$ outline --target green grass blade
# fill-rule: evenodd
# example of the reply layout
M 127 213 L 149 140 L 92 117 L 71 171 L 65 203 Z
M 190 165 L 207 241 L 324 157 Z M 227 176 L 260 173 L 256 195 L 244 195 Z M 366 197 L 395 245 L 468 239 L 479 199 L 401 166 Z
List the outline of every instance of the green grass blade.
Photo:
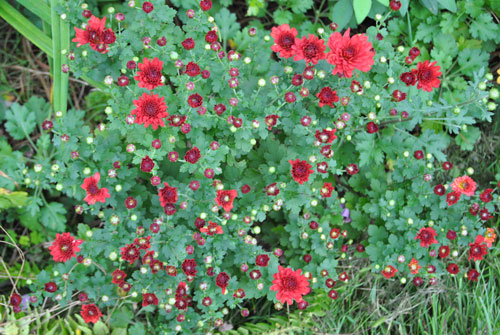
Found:
M 62 76 L 61 65 L 62 67 L 61 58 L 61 44 L 60 23 L 60 19 L 57 14 L 55 9 L 56 5 L 56 0 L 51 0 L 51 16 L 52 38 L 53 69 L 53 74 L 52 99 L 53 111 L 61 111 L 61 82 Z
M 52 42 L 50 38 L 46 35 L 25 17 L 17 10 L 8 3 L 7 0 L 0 0 L 0 16 L 8 23 L 12 26 L 20 33 L 49 56 L 49 57 L 53 57 L 52 48 Z
M 70 29 L 68 21 L 64 21 L 59 18 L 60 22 L 60 48 L 61 48 L 60 52 L 61 56 L 61 66 L 68 63 L 67 57 L 63 56 L 61 52 L 65 51 L 65 53 L 69 52 L 70 42 Z M 55 69 L 61 71 L 60 99 L 60 107 L 62 112 L 66 113 L 67 109 L 68 91 L 69 77 L 69 73 L 63 73 L 62 68 L 58 69 Z
M 44 22 L 49 23 L 51 22 L 51 14 L 49 6 L 42 1 L 40 0 L 16 0 L 16 1 L 44 21 Z

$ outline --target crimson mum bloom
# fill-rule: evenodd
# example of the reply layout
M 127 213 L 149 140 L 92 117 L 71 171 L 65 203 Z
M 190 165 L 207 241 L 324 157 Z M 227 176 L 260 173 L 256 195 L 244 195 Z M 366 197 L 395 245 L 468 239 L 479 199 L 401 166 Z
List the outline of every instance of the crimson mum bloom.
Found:
M 215 234 L 223 234 L 223 230 L 221 226 L 214 222 L 210 221 L 209 220 L 209 225 L 205 227 L 201 227 L 200 230 L 200 232 L 205 233 L 207 233 L 207 235 L 212 236 Z
M 268 255 L 265 254 L 261 254 L 256 256 L 256 265 L 263 267 L 267 267 L 270 259 Z
M 121 248 L 121 255 L 123 260 L 127 261 L 131 264 L 132 264 L 140 257 L 140 253 L 139 249 L 134 245 L 136 244 L 127 244 L 126 246 Z
M 451 274 L 458 274 L 459 272 L 459 266 L 455 263 L 450 263 L 447 267 L 447 271 Z
M 229 284 L 228 283 L 230 279 L 230 277 L 226 272 L 222 272 L 218 274 L 216 278 L 216 285 L 222 289 L 222 293 L 224 294 L 226 290 L 226 288 Z
M 333 90 L 329 87 L 323 87 L 320 92 L 316 95 L 319 99 L 319 107 L 323 107 L 323 106 L 327 105 L 333 108 L 334 107 L 336 107 L 332 104 L 339 101 L 339 97 L 337 95 L 336 90 Z
M 461 176 L 463 177 L 458 177 L 452 182 L 451 187 L 453 191 L 458 192 L 467 196 L 473 196 L 476 189 L 476 185 L 477 186 L 473 179 L 468 176 Z
M 451 192 L 447 194 L 447 202 L 449 206 L 453 205 L 453 204 L 457 203 L 460 198 L 461 193 L 459 192 Z
M 420 243 L 421 247 L 428 247 L 433 244 L 439 242 L 434 237 L 438 235 L 432 227 L 428 227 L 428 228 L 425 227 L 420 229 L 416 237 L 415 236 L 415 240 L 420 240 Z
M 86 178 L 81 186 L 87 193 L 86 197 L 83 199 L 90 205 L 97 203 L 95 202 L 100 202 L 104 203 L 106 198 L 110 198 L 109 192 L 107 188 L 98 188 L 97 184 L 99 183 L 100 177 L 100 173 L 96 172 L 93 176 Z
M 134 100 L 133 103 L 137 108 L 131 111 L 132 116 L 136 114 L 135 123 L 139 124 L 143 124 L 147 129 L 150 124 L 155 131 L 159 126 L 163 127 L 166 125 L 162 119 L 168 117 L 167 107 L 163 97 L 160 98 L 158 95 L 144 93 L 138 100 Z
M 297 302 L 303 301 L 302 296 L 309 292 L 309 283 L 307 279 L 304 275 L 301 275 L 301 269 L 294 271 L 290 268 L 284 268 L 279 264 L 278 272 L 273 275 L 274 280 L 272 282 L 273 285 L 269 289 L 273 291 L 277 291 L 276 297 L 282 304 L 285 302 L 290 305 L 293 304 L 293 299 Z
M 474 269 L 472 269 L 467 272 L 467 278 L 471 281 L 475 281 L 477 282 L 480 275 L 478 271 Z
M 312 63 L 316 65 L 318 61 L 325 58 L 325 51 L 326 47 L 324 44 L 324 40 L 320 39 L 316 36 L 312 34 L 309 34 L 308 38 L 304 36 L 302 39 L 295 38 L 295 44 L 291 47 L 295 55 L 294 56 L 293 61 L 305 60 L 306 64 Z
M 193 147 L 193 148 L 187 151 L 184 157 L 184 159 L 188 162 L 192 164 L 195 164 L 201 157 L 200 151 L 197 147 Z
M 202 106 L 203 101 L 203 97 L 201 96 L 197 93 L 194 94 L 189 96 L 188 99 L 188 103 L 190 107 L 195 108 Z
M 294 53 L 292 49 L 295 43 L 295 39 L 297 35 L 297 30 L 294 28 L 290 28 L 288 24 L 284 24 L 277 27 L 273 27 L 271 31 L 271 36 L 274 40 L 274 45 L 270 47 L 274 52 L 279 53 L 280 58 L 289 58 L 294 56 Z
M 473 259 L 474 261 L 483 260 L 483 256 L 487 255 L 487 247 L 485 243 L 484 243 L 484 239 L 481 235 L 477 236 L 475 242 L 469 244 L 470 247 L 468 260 L 469 260 Z
M 102 314 L 98 307 L 94 304 L 90 304 L 86 305 L 82 305 L 82 308 L 80 313 L 86 323 L 97 323 L 102 315 Z
M 158 305 L 158 299 L 154 293 L 144 293 L 143 295 L 143 299 L 142 306 L 145 307 L 152 304 L 153 305 Z
M 104 43 L 103 39 L 106 17 L 100 19 L 92 15 L 85 30 L 74 27 L 75 31 L 75 37 L 71 42 L 77 42 L 77 47 L 89 43 L 92 49 L 93 49 L 104 54 L 109 51 L 107 47 Z
M 66 232 L 61 235 L 56 233 L 56 238 L 53 243 L 49 248 L 54 261 L 59 262 L 65 262 L 71 258 L 76 256 L 76 252 L 80 251 L 79 245 L 83 243 L 83 240 L 77 240 L 68 232 Z
M 216 203 L 218 206 L 222 206 L 225 211 L 228 212 L 233 208 L 233 202 L 236 197 L 238 194 L 236 190 L 218 190 L 216 194 L 216 198 L 215 199 Z
M 143 63 L 139 63 L 138 66 L 139 70 L 134 77 L 135 80 L 139 81 L 138 86 L 145 89 L 151 90 L 159 86 L 163 86 L 163 83 L 161 81 L 162 74 L 161 73 L 163 65 L 162 61 L 155 57 L 152 61 L 147 58 L 143 58 Z
M 140 169 L 144 172 L 148 173 L 152 171 L 155 165 L 154 161 L 148 156 L 146 156 L 146 157 L 142 159 L 140 167 Z
M 374 63 L 375 52 L 373 50 L 372 43 L 368 42 L 368 37 L 364 34 L 357 34 L 350 38 L 350 27 L 345 32 L 343 36 L 338 32 L 333 33 L 329 38 L 327 44 L 330 50 L 326 55 L 326 61 L 335 66 L 332 72 L 333 75 L 338 74 L 347 77 L 351 79 L 354 69 L 364 72 L 368 72 Z
M 437 62 L 430 63 L 427 59 L 426 61 L 417 63 L 417 69 L 412 69 L 412 74 L 416 77 L 417 81 L 417 89 L 423 89 L 424 91 L 431 92 L 433 88 L 438 88 L 440 84 L 439 76 L 441 75 L 440 66 L 436 66 Z
M 182 264 L 181 267 L 183 271 L 186 275 L 192 276 L 196 276 L 197 271 L 196 268 L 197 265 L 195 260 L 193 259 L 185 259 Z
M 291 171 L 293 179 L 297 182 L 302 185 L 305 182 L 309 180 L 309 175 L 313 173 L 312 166 L 309 164 L 304 160 L 297 159 L 294 161 L 289 159 L 289 163 L 293 166 L 292 167 Z
M 332 183 L 329 183 L 325 182 L 320 192 L 323 197 L 328 198 L 326 197 L 331 197 L 332 193 L 332 191 L 334 190 L 334 186 L 333 188 Z
M 385 267 L 383 271 L 382 270 L 382 275 L 387 279 L 388 279 L 395 276 L 395 273 L 399 271 L 391 265 L 390 265 L 386 267 Z
M 162 208 L 163 207 L 170 203 L 176 203 L 178 198 L 177 193 L 177 188 L 175 187 L 169 186 L 168 183 L 164 182 L 164 188 L 160 189 L 158 194 Z

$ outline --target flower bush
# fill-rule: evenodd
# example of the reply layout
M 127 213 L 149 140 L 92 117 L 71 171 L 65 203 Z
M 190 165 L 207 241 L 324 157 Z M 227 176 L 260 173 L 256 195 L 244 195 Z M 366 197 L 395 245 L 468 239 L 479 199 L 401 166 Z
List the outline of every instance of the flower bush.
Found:
M 116 12 L 99 15 L 71 0 L 59 9 L 74 26 L 75 35 L 68 57 L 70 70 L 76 77 L 84 75 L 105 84 L 106 118 L 90 127 L 83 122 L 85 111 L 54 112 L 55 118 L 44 122 L 44 136 L 57 149 L 52 157 L 24 171 L 31 187 L 52 183 L 67 197 L 77 199 L 78 232 L 58 234 L 49 249 L 56 264 L 52 273 L 43 270 L 31 286 L 38 305 L 48 298 L 65 306 L 79 300 L 81 318 L 90 323 L 116 317 L 117 310 L 125 316 L 143 313 L 154 319 L 157 332 L 208 332 L 221 325 L 228 309 L 240 309 L 243 318 L 250 314 L 243 301 L 266 297 L 278 309 L 296 302 L 299 309 L 307 308 L 310 290 L 325 290 L 333 300 L 337 299 L 338 280 L 344 285 L 357 276 L 347 268 L 353 257 L 369 257 L 373 270 L 388 279 L 398 276 L 403 284 L 410 278 L 415 285 L 434 284 L 444 275 L 465 275 L 473 282 L 480 276 L 473 262 L 485 258 L 496 237 L 490 221 L 497 212 L 498 184 L 477 186 L 472 172 L 458 162 L 448 162 L 445 150 L 457 135 L 467 142 L 467 127 L 492 116 L 484 72 L 474 73 L 459 101 L 441 99 L 438 91 L 446 68 L 432 59 L 422 57 L 419 47 L 391 44 L 390 12 L 364 33 L 329 31 L 300 31 L 286 23 L 275 27 L 268 33 L 249 27 L 241 29 L 227 9 L 212 14 L 212 1 L 202 0 L 198 7 L 179 13 L 159 0 L 131 1 Z M 21 296 L 12 296 L 11 305 L 19 311 Z M 391 1 L 392 12 L 397 12 L 397 1 Z

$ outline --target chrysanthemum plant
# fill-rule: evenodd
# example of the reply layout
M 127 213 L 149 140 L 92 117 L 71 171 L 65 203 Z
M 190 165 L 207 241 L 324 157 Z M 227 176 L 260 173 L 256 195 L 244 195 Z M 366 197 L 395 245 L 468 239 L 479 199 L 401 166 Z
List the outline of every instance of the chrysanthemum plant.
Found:
M 83 125 L 84 111 L 55 112 L 51 137 L 63 156 L 55 180 L 65 185 L 63 192 L 81 202 L 75 209 L 82 221 L 77 236 L 58 235 L 50 250 L 57 264 L 55 273 L 42 272 L 33 290 L 62 305 L 81 299 L 81 314 L 87 322 L 114 319 L 113 313 L 127 305 L 137 315 L 144 313 L 158 321 L 156 331 L 208 332 L 221 325 L 229 307 L 247 317 L 246 299 L 265 297 L 280 307 L 297 302 L 299 308 L 307 308 L 307 294 L 312 290 L 325 290 L 333 300 L 338 296 L 335 286 L 356 279 L 356 271 L 346 270 L 353 257 L 370 257 L 374 271 L 388 277 L 411 278 L 420 285 L 450 272 L 477 278 L 472 260 L 481 260 L 494 240 L 494 232 L 486 229 L 496 211 L 496 184 L 485 191 L 468 176 L 453 180 L 464 173 L 446 161 L 445 151 L 452 137 L 474 122 L 491 118 L 485 104 L 488 94 L 479 88 L 483 74 L 472 78 L 466 95 L 451 105 L 436 95 L 444 69 L 431 60 L 420 59 L 419 49 L 388 44 L 384 17 L 362 34 L 335 31 L 334 24 L 313 34 L 283 24 L 269 33 L 248 27 L 239 32 L 232 14 L 211 13 L 211 1 L 205 0 L 186 13 L 178 13 L 160 0 L 148 2 L 132 1 L 112 13 L 99 15 L 75 1 L 66 2 L 60 9 L 75 26 L 74 44 L 68 54 L 73 75 L 86 74 L 107 84 L 106 121 L 90 128 Z M 227 50 L 229 37 L 238 48 Z

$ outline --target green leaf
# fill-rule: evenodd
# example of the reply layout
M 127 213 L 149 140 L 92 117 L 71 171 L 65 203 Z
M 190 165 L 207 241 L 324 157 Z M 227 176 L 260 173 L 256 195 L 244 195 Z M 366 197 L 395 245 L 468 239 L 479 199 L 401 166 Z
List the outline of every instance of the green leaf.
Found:
M 312 8 L 313 4 L 313 0 L 289 0 L 288 3 L 288 7 L 295 13 L 304 13 L 311 8 Z
M 129 334 L 140 335 L 145 335 L 145 328 L 143 324 L 141 323 L 137 323 L 130 327 L 129 330 Z
M 482 40 L 494 40 L 499 41 L 500 30 L 497 24 L 494 23 L 492 16 L 488 13 L 483 13 L 476 18 L 476 19 L 471 21 L 469 30 L 471 34 L 474 38 L 478 38 Z
M 66 216 L 65 218 L 66 211 L 65 207 L 60 203 L 53 202 L 47 204 L 41 209 L 40 214 L 40 218 L 43 225 L 49 229 L 55 231 L 59 232 L 65 229 Z
M 290 23 L 292 19 L 292 14 L 290 11 L 278 9 L 273 14 L 274 21 L 278 24 L 281 25 L 281 24 Z
M 97 321 L 99 322 L 95 323 L 93 328 L 95 335 L 109 335 L 109 331 L 107 327 L 102 321 Z
M 30 112 L 25 106 L 22 106 L 15 102 L 11 107 L 6 113 L 6 119 L 8 120 L 5 125 L 6 129 L 12 137 L 16 140 L 21 140 L 27 137 L 34 130 L 36 125 L 35 114 Z
M 2 188 L 0 188 L 0 212 L 5 209 L 15 207 L 20 207 L 25 205 L 27 201 L 28 197 L 28 193 L 21 191 L 14 192 L 10 192 Z
M 127 327 L 130 322 L 133 318 L 134 314 L 127 308 L 123 308 L 119 310 L 114 312 L 111 317 L 110 323 L 111 327 L 122 328 Z
M 341 0 L 335 4 L 332 9 L 332 21 L 336 23 L 338 26 L 338 30 L 341 30 L 348 24 L 352 17 L 353 11 L 351 0 Z
M 390 1 L 388 0 L 377 0 L 378 2 L 387 7 L 389 6 Z
M 233 36 L 240 28 L 240 26 L 234 13 L 229 12 L 229 9 L 223 8 L 215 15 L 215 19 L 220 25 L 220 32 L 223 40 L 225 41 L 229 38 Z
M 421 0 L 422 3 L 432 14 L 436 15 L 438 12 L 438 2 L 437 4 L 436 0 Z
M 466 131 L 462 131 L 455 137 L 455 141 L 457 145 L 459 145 L 462 150 L 465 150 L 470 151 L 474 149 L 474 145 L 480 137 L 481 136 L 481 132 L 478 128 L 470 126 L 468 126 Z
M 361 23 L 367 16 L 370 11 L 372 3 L 372 1 L 370 0 L 353 0 L 353 7 L 356 19 L 358 23 Z
M 438 2 L 441 6 L 441 7 L 446 9 L 454 13 L 457 11 L 457 6 L 455 0 L 438 0 Z

